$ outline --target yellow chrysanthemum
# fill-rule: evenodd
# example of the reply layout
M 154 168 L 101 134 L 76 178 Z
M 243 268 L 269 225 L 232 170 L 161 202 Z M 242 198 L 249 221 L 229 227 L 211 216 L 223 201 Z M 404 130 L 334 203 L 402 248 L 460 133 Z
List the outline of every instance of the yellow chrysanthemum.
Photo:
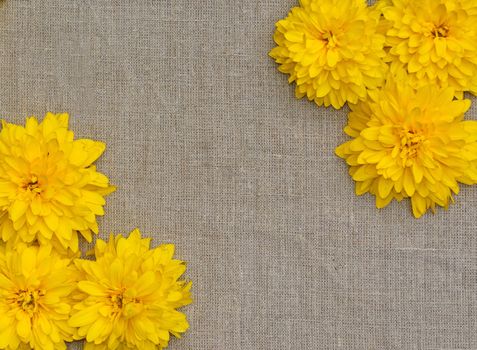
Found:
M 383 89 L 372 93 L 368 101 L 353 106 L 345 132 L 354 139 L 337 148 L 336 153 L 350 165 L 350 174 L 356 182 L 356 193 L 360 195 L 368 192 L 376 196 L 376 204 L 378 208 L 385 207 L 394 199 L 410 198 L 414 215 L 420 218 L 430 207 L 433 211 L 436 205 L 447 207 L 452 198 L 452 192 L 456 194 L 460 191 L 458 182 L 470 185 L 477 183 L 477 121 L 463 121 L 464 114 L 471 106 L 470 100 L 453 100 L 454 92 L 452 88 L 441 89 L 434 86 L 428 86 L 413 90 L 406 82 L 396 83 L 390 80 Z
M 133 349 L 151 350 L 167 348 L 170 333 L 177 337 L 188 329 L 188 323 L 184 314 L 175 309 L 191 303 L 190 292 L 191 283 L 178 280 L 186 269 L 185 263 L 173 259 L 174 245 L 166 244 L 149 250 L 150 239 L 142 239 L 139 230 L 134 230 L 127 239 L 121 236 L 111 236 L 108 243 L 98 239 L 95 249 L 96 261 L 76 260 L 77 266 L 84 275 L 78 285 L 84 296 L 83 300 L 74 307 L 75 310 L 70 320 L 70 326 L 79 327 L 79 335 L 86 337 L 85 350 L 120 350 Z
M 73 296 L 77 283 L 78 272 L 71 260 L 63 258 L 48 246 L 30 247 L 21 244 L 14 250 L 4 247 L 0 249 L 0 349 L 16 350 L 23 349 L 48 350 L 62 350 L 66 349 L 65 341 L 71 341 L 77 338 L 75 329 L 67 324 L 73 303 Z
M 104 151 L 105 143 L 84 139 L 74 140 L 73 132 L 68 129 L 68 114 L 48 114 L 40 124 L 35 117 L 27 118 L 25 127 L 4 122 L 0 137 L 0 232 L 4 241 L 12 240 L 30 242 L 37 240 L 42 244 L 51 243 L 59 249 L 71 248 L 74 252 L 78 250 L 78 231 L 90 242 L 92 238 L 91 232 L 98 233 L 96 215 L 103 215 L 104 196 L 115 189 L 109 185 L 106 176 L 98 172 L 93 164 Z
M 463 92 L 469 91 L 477 95 L 477 0 L 421 0 L 417 1 L 405 0 L 390 0 L 390 6 L 384 6 L 383 13 L 389 28 L 387 32 L 386 43 L 390 48 L 391 71 L 396 72 L 403 70 L 409 74 L 409 81 L 414 88 L 431 84 L 436 84 L 441 87 L 453 87 L 457 97 L 463 98 Z
M 279 71 L 290 75 L 289 82 L 296 82 L 296 98 L 307 96 L 309 100 L 313 100 L 319 105 L 332 106 L 338 110 L 347 102 L 355 103 L 367 97 L 367 89 L 375 89 L 383 84 L 387 68 L 382 59 L 385 55 L 383 48 L 384 36 L 378 33 L 380 13 L 375 7 L 367 7 L 365 0 L 300 0 L 300 6 L 292 9 L 287 18 L 277 22 L 274 38 L 277 45 L 269 54 L 280 64 Z

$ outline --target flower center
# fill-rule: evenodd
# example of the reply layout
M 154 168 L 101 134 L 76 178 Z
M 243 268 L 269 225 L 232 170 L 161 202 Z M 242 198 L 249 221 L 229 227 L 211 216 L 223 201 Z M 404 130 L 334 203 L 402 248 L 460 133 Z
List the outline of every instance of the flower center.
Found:
M 436 38 L 445 38 L 447 37 L 449 32 L 449 28 L 447 25 L 443 24 L 439 25 L 436 25 L 433 29 L 431 34 Z
M 16 303 L 20 308 L 31 316 L 38 310 L 39 302 L 40 297 L 44 295 L 43 291 L 36 290 L 32 290 L 26 289 L 28 290 L 21 290 L 16 293 L 14 298 Z
M 135 298 L 129 298 L 125 296 L 125 291 L 124 289 L 120 291 L 111 295 L 110 298 L 112 304 L 113 310 L 113 314 L 117 315 L 121 314 L 126 319 L 133 317 L 139 314 L 143 310 L 143 306 L 141 302 Z
M 411 166 L 412 160 L 416 158 L 419 150 L 422 144 L 426 139 L 420 132 L 413 130 L 406 130 L 406 129 L 401 132 L 400 137 L 401 139 L 400 156 L 403 160 L 403 161 L 406 166 Z
M 113 309 L 116 311 L 118 311 L 122 309 L 123 305 L 123 295 L 122 293 L 120 294 L 116 294 L 111 296 L 111 301 L 113 305 Z
M 326 31 L 326 32 L 322 34 L 322 39 L 327 47 L 334 47 L 337 45 L 337 41 L 335 36 L 332 31 Z
M 38 194 L 41 193 L 41 190 L 38 178 L 36 175 L 31 175 L 30 178 L 25 181 L 22 185 L 22 189 L 29 192 L 38 193 Z

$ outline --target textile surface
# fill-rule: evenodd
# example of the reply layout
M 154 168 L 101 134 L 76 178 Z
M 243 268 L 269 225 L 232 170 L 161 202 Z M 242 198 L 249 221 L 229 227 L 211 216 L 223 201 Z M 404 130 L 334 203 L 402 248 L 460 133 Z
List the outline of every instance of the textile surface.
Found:
M 408 203 L 394 203 L 384 210 L 376 210 L 372 196 L 357 197 L 345 163 L 334 155 L 335 147 L 348 139 L 342 131 L 349 110 L 322 109 L 307 101 L 294 99 L 294 91 L 269 57 L 275 21 L 285 16 L 296 0 L 4 0 L 0 2 L 0 115 L 8 121 L 22 123 L 27 115 L 43 116 L 46 111 L 68 111 L 75 135 L 105 141 L 108 149 L 97 165 L 119 189 L 107 199 L 106 216 L 100 220 L 101 236 L 138 229 L 153 237 L 153 245 L 171 241 L 177 245 L 176 256 L 188 262 L 187 278 L 193 281 L 194 304 L 184 308 L 192 326 L 181 340 L 172 340 L 169 349 L 266 350 L 355 349 L 477 349 L 477 187 L 463 186 L 454 206 L 417 220 L 412 217 Z M 473 106 L 468 118 L 477 119 L 477 108 Z

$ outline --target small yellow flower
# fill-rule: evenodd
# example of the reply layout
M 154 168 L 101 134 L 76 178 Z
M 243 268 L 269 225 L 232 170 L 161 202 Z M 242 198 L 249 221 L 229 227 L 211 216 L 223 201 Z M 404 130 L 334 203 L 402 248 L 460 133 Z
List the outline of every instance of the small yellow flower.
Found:
M 86 338 L 85 350 L 164 349 L 168 344 L 170 333 L 178 337 L 189 328 L 185 315 L 175 309 L 191 303 L 190 292 L 191 284 L 178 279 L 187 270 L 184 262 L 173 259 L 174 245 L 165 244 L 153 249 L 149 249 L 150 239 L 142 239 L 139 230 L 134 230 L 127 238 L 111 235 L 108 243 L 98 239 L 95 249 L 96 261 L 76 260 L 76 263 L 83 276 L 77 287 L 84 293 L 83 300 L 74 307 L 74 311 L 69 323 L 75 327 L 79 327 L 79 335 Z
M 436 84 L 441 87 L 453 87 L 458 98 L 463 98 L 463 92 L 469 91 L 477 95 L 477 0 L 421 0 L 417 1 L 403 0 L 387 0 L 390 4 L 381 8 L 388 25 L 386 44 L 390 47 L 389 54 L 391 62 L 391 71 L 395 73 L 401 70 L 408 72 L 411 85 L 416 88 L 432 84 Z
M 47 113 L 42 123 L 38 123 L 37 119 L 33 117 L 27 119 L 25 127 L 4 122 L 0 137 L 0 233 L 3 241 L 30 242 L 37 240 L 42 244 L 51 244 L 60 249 L 71 248 L 74 252 L 78 251 L 78 231 L 89 241 L 92 239 L 91 232 L 98 233 L 96 216 L 104 214 L 103 207 L 105 203 L 104 196 L 115 189 L 109 185 L 106 176 L 98 172 L 93 164 L 105 150 L 105 143 L 84 139 L 74 140 L 73 132 L 68 129 L 68 115 Z
M 76 329 L 67 324 L 73 302 L 73 296 L 77 283 L 78 272 L 71 260 L 62 258 L 48 246 L 34 247 L 28 247 L 20 243 L 17 249 L 11 250 L 8 246 L 0 248 L 0 349 L 16 350 L 20 349 L 53 350 L 66 349 L 65 342 L 77 339 Z
M 365 0 L 300 0 L 300 6 L 292 9 L 287 18 L 277 22 L 274 38 L 277 45 L 269 54 L 280 65 L 279 70 L 289 76 L 289 83 L 296 82 L 296 97 L 300 98 L 305 96 L 319 105 L 332 106 L 338 110 L 347 102 L 355 103 L 366 98 L 368 89 L 375 89 L 383 84 L 387 68 L 382 59 L 385 55 L 384 48 L 384 36 L 378 32 L 380 12 L 378 7 L 367 7 Z
M 356 182 L 356 194 L 360 195 L 368 192 L 376 196 L 376 204 L 378 208 L 386 207 L 394 198 L 399 201 L 405 198 L 410 198 L 414 215 L 419 218 L 430 208 L 434 211 L 436 205 L 447 208 L 449 202 L 453 201 L 452 193 L 459 194 L 459 182 L 470 185 L 477 183 L 477 121 L 463 121 L 464 115 L 471 105 L 470 100 L 453 100 L 454 92 L 452 88 L 441 89 L 433 85 L 413 90 L 405 81 L 397 83 L 391 79 L 383 89 L 372 93 L 369 100 L 350 107 L 351 111 L 345 132 L 354 139 L 343 144 L 336 151 L 337 155 L 345 159 L 350 168 L 350 174 Z

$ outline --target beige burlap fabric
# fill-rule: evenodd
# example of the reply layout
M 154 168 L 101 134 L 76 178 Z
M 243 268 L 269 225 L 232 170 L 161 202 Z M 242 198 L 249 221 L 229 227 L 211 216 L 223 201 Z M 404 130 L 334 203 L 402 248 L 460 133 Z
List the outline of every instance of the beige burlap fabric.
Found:
M 11 122 L 22 122 L 27 114 L 43 115 L 47 111 L 69 111 L 76 135 L 106 141 L 108 148 L 98 165 L 120 189 L 108 199 L 107 214 L 100 222 L 103 238 L 110 232 L 127 232 L 136 227 L 154 238 L 153 243 L 170 242 L 177 244 L 177 257 L 189 262 L 187 276 L 194 281 L 194 304 L 185 308 L 192 327 L 182 340 L 171 341 L 170 350 L 222 350 L 405 349 L 477 349 L 477 187 L 463 187 L 454 206 L 437 214 L 414 220 L 407 204 L 394 204 L 378 212 L 370 196 L 356 197 L 345 165 L 332 151 L 347 138 L 342 132 L 348 110 L 323 109 L 303 100 L 295 100 L 293 91 L 267 54 L 273 45 L 274 22 L 286 14 L 296 0 L 4 0 L 0 4 L 0 115 Z M 477 117 L 475 105 L 469 117 Z

